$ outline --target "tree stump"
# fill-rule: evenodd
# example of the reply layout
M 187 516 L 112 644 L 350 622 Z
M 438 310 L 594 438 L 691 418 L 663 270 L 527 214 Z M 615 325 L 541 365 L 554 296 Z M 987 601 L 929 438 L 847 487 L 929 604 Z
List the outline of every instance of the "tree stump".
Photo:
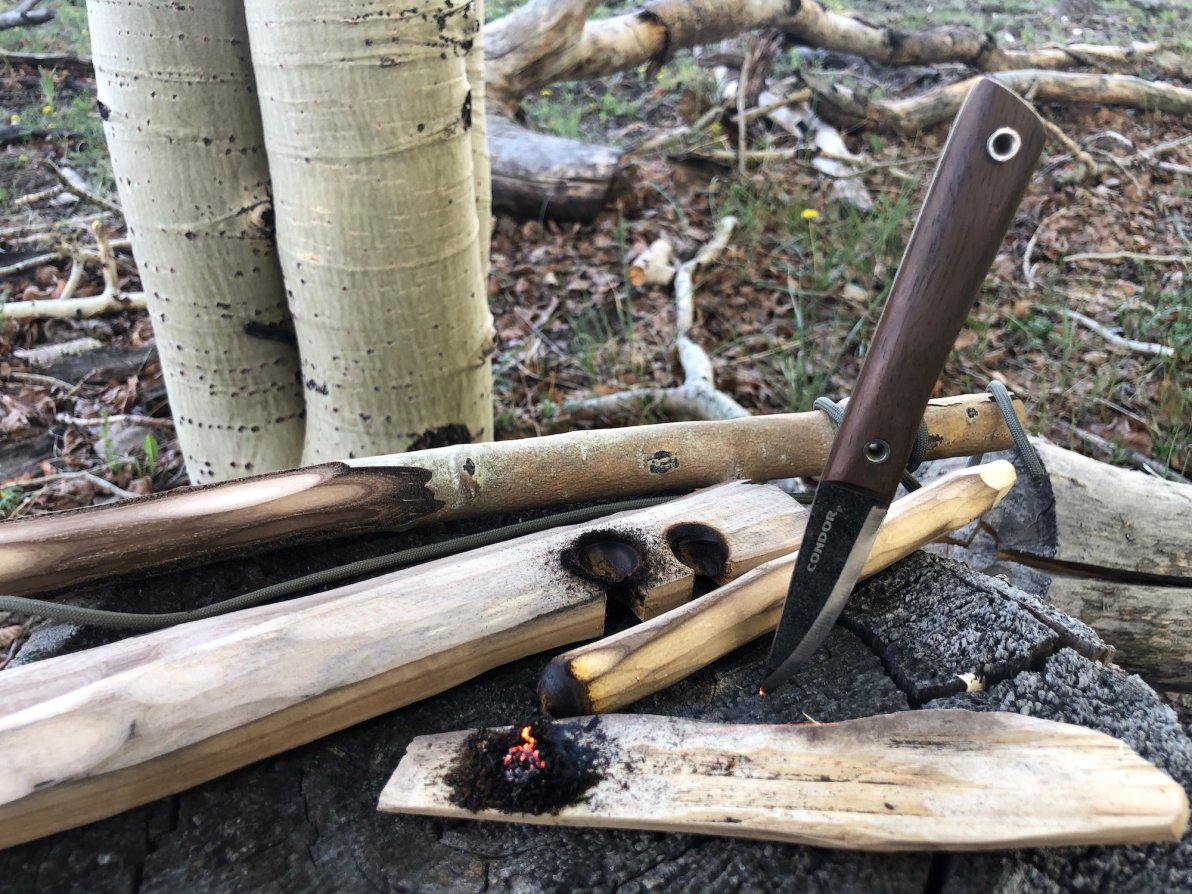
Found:
M 791 891 L 1171 891 L 1192 889 L 1192 836 L 1174 845 L 1068 848 L 953 855 L 860 853 L 723 838 L 639 832 L 560 829 L 378 814 L 378 795 L 413 736 L 468 727 L 516 723 L 532 715 L 538 674 L 552 655 L 546 654 L 501 667 L 461 687 L 180 794 L 107 820 L 0 852 L 0 876 L 11 891 L 400 891 Z M 1192 745 L 1174 714 L 1142 680 L 1104 663 L 1111 652 L 1094 631 L 1013 586 L 946 559 L 918 552 L 860 587 L 837 628 L 806 670 L 767 699 L 754 697 L 769 642 L 758 641 L 628 710 L 731 722 L 829 722 L 890 712 L 948 707 L 1010 711 L 1075 723 L 1117 736 L 1192 791 Z M 276 559 L 245 560 L 157 580 L 159 589 L 244 587 L 246 578 L 277 573 L 298 554 L 294 550 Z M 1022 792 L 1023 799 L 1048 796 L 1043 792 Z

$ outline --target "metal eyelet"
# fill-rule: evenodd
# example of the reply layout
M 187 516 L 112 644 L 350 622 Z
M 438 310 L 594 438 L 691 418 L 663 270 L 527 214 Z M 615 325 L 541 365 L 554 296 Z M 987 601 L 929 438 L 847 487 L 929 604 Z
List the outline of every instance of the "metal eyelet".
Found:
M 864 448 L 864 454 L 866 459 L 870 462 L 876 465 L 880 465 L 889 459 L 891 452 L 890 445 L 885 440 L 879 439 L 874 439 L 866 444 Z
M 998 163 L 1003 163 L 1016 156 L 1021 147 L 1021 137 L 1015 129 L 1007 127 L 1002 127 L 993 132 L 987 140 L 987 151 L 992 160 Z

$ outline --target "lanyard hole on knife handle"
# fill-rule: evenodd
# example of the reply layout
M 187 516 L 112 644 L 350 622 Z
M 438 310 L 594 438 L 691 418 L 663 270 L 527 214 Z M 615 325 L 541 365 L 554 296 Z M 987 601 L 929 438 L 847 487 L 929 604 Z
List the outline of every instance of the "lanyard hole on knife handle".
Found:
M 873 464 L 881 464 L 885 462 L 889 459 L 891 452 L 890 444 L 886 441 L 881 439 L 875 439 L 868 442 L 864 448 L 864 454 L 866 459 Z
M 1009 127 L 1003 127 L 994 131 L 990 136 L 987 142 L 987 151 L 989 155 L 995 162 L 1002 163 L 1012 159 L 1018 152 L 1021 147 L 1021 137 L 1017 130 Z

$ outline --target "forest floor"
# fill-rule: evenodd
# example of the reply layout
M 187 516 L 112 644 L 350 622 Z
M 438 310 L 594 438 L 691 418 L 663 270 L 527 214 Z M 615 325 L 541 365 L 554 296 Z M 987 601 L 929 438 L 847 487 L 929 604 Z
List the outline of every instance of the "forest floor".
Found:
M 669 288 L 634 289 L 626 278 L 630 261 L 657 237 L 671 239 L 681 260 L 693 256 L 726 214 L 739 221 L 725 254 L 698 282 L 694 336 L 713 357 L 718 386 L 755 414 L 807 409 L 820 394 L 838 398 L 850 391 L 947 129 L 943 124 L 911 139 L 866 129 L 845 134 L 849 147 L 872 161 L 861 175 L 874 207 L 864 215 L 833 199 L 826 179 L 791 161 L 758 163 L 744 171 L 693 156 L 728 139 L 719 124 L 677 150 L 633 153 L 646 139 L 690 121 L 715 101 L 712 75 L 684 52 L 650 79 L 640 70 L 595 83 L 552 86 L 526 104 L 531 126 L 629 149 L 631 178 L 598 220 L 590 225 L 496 219 L 489 292 L 498 335 L 495 363 L 499 439 L 611 423 L 566 409 L 574 399 L 682 381 L 670 348 L 676 319 Z M 1187 120 L 1133 109 L 1043 105 L 1039 112 L 1095 157 L 1103 172 L 1091 179 L 1064 146 L 1052 141 L 941 379 L 941 394 L 978 391 L 997 378 L 1026 400 L 1032 430 L 1101 459 L 1192 477 L 1192 147 Z M 129 311 L 93 319 L 0 322 L 0 517 L 34 515 L 187 484 L 146 312 Z M 0 134 L 9 134 L 0 148 L 0 303 L 59 297 L 67 286 L 74 256 L 84 262 L 78 297 L 103 291 L 91 222 L 116 241 L 125 235 L 121 217 L 61 188 L 47 161 L 72 171 L 87 192 L 116 201 L 88 67 L 0 64 Z M 971 3 L 949 0 L 908 12 L 892 1 L 851 4 L 868 18 L 909 28 L 960 20 L 1020 46 L 1165 40 L 1172 49 L 1141 75 L 1192 87 L 1191 8 L 1162 0 Z M 910 90 L 967 76 L 961 65 L 892 72 L 853 58 L 789 47 L 775 62 L 776 77 L 808 72 Z M 54 23 L 0 34 L 1 49 L 88 53 L 82 0 L 61 0 Z M 115 242 L 120 288 L 139 290 L 132 253 Z M 42 348 L 86 338 L 96 341 L 82 354 L 45 360 Z M 791 139 L 760 126 L 751 131 L 752 148 L 783 148 Z M 616 425 L 658 420 L 648 406 Z M 1080 322 L 1072 310 L 1101 325 L 1100 332 Z M 0 618 L 0 667 L 7 646 Z

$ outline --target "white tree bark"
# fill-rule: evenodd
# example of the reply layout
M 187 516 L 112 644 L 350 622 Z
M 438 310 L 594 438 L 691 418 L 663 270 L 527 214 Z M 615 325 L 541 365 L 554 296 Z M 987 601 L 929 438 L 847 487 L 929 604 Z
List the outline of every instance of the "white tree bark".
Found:
M 277 240 L 299 343 L 307 407 L 305 463 L 492 437 L 491 379 L 492 322 L 487 307 L 477 195 L 485 179 L 475 169 L 483 157 L 471 137 L 476 118 L 484 113 L 468 79 L 469 55 L 478 52 L 479 7 L 449 0 L 415 0 L 401 8 L 364 1 L 309 0 L 280 4 L 267 0 L 245 2 L 277 210 Z
M 479 242 L 481 261 L 481 274 L 486 287 L 488 279 L 492 223 L 492 192 L 490 154 L 488 135 L 484 65 L 484 0 L 473 0 L 470 9 L 468 29 L 474 32 L 474 44 L 469 48 L 465 58 L 467 76 L 471 89 L 473 113 L 470 133 L 476 210 L 479 229 Z
M 243 15 L 236 0 L 89 0 L 88 7 L 99 103 L 121 202 L 148 301 L 177 429 L 192 483 L 199 484 L 293 467 L 301 458 L 303 404 L 296 351 L 288 341 L 288 316 L 272 237 L 269 181 Z

